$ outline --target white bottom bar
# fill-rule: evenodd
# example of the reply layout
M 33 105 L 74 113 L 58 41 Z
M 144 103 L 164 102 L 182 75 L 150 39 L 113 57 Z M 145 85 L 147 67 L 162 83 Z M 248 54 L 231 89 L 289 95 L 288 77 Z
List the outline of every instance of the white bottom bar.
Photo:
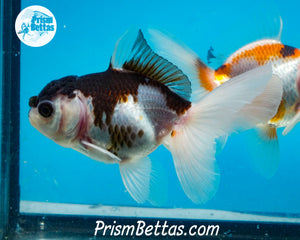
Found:
M 268 216 L 235 212 L 219 210 L 201 209 L 179 209 L 157 208 L 128 207 L 118 206 L 91 205 L 71 204 L 41 202 L 27 201 L 21 201 L 20 206 L 20 212 L 28 214 L 42 214 L 65 215 L 97 216 L 106 217 L 119 217 L 150 218 L 173 219 L 187 219 L 210 220 L 214 220 L 258 222 L 272 222 L 295 223 L 300 223 L 300 218 L 281 217 L 273 216 Z

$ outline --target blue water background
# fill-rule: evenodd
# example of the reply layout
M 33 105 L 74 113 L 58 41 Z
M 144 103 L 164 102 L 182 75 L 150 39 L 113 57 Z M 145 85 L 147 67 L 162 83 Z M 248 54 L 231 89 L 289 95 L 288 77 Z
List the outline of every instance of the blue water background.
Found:
M 82 75 L 106 70 L 116 42 L 128 28 L 135 26 L 155 28 L 169 33 L 191 48 L 205 61 L 208 48 L 212 45 L 220 59 L 211 66 L 216 66 L 226 57 L 242 45 L 269 35 L 274 25 L 269 24 L 272 17 L 279 13 L 283 20 L 282 42 L 291 46 L 300 47 L 299 17 L 297 15 L 300 8 L 300 1 L 269 1 L 262 3 L 258 1 L 175 1 L 163 0 L 144 1 L 120 0 L 110 1 L 88 0 L 83 2 L 77 1 L 41 1 L 27 0 L 23 2 L 22 8 L 32 5 L 41 5 L 49 9 L 55 15 L 58 26 L 54 39 L 46 46 L 35 48 L 22 44 L 21 51 L 21 129 L 20 170 L 21 200 L 69 203 L 138 206 L 135 202 L 126 191 L 121 179 L 117 165 L 108 165 L 94 161 L 70 149 L 63 148 L 41 134 L 31 126 L 28 120 L 28 98 L 37 94 L 50 81 L 68 75 Z M 221 179 L 219 190 L 213 199 L 202 205 L 195 205 L 184 194 L 177 179 L 171 155 L 164 147 L 159 147 L 150 157 L 163 162 L 168 175 L 169 184 L 168 191 L 168 202 L 162 207 L 202 208 L 269 213 L 300 213 L 300 195 L 298 186 L 300 182 L 300 150 L 299 145 L 300 123 L 296 128 L 286 137 L 281 136 L 282 129 L 279 130 L 280 152 L 280 164 L 276 175 L 268 181 L 252 169 L 249 154 L 252 148 L 248 138 L 249 133 L 236 134 L 231 136 L 224 150 L 216 157 L 220 167 Z M 139 206 L 152 206 L 147 203 Z

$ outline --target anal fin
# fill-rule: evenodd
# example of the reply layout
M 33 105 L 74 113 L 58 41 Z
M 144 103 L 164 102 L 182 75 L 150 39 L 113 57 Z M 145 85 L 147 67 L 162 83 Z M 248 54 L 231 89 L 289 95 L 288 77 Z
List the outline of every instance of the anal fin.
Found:
M 278 168 L 279 162 L 279 146 L 277 134 L 275 126 L 268 124 L 256 130 L 256 137 L 251 141 L 255 141 L 252 148 L 250 149 L 252 153 L 254 168 L 263 176 L 269 180 L 276 172 Z
M 165 203 L 167 196 L 166 192 L 167 192 L 166 180 L 164 175 L 162 175 L 161 168 L 156 161 L 151 161 L 149 157 L 145 157 L 141 159 L 134 159 L 123 162 L 121 162 L 119 166 L 122 179 L 125 186 L 127 190 L 134 200 L 139 203 L 143 203 L 148 200 L 152 205 L 160 206 Z

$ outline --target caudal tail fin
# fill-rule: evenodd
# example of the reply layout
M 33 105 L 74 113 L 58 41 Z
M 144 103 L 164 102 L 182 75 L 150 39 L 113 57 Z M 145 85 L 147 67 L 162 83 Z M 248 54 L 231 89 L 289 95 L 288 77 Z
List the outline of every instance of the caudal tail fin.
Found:
M 183 118 L 182 124 L 177 126 L 172 135 L 168 137 L 165 142 L 173 156 L 176 172 L 185 193 L 193 202 L 198 204 L 205 203 L 214 196 L 218 188 L 220 178 L 215 158 L 216 144 L 216 139 L 227 135 L 243 126 L 243 121 L 247 121 L 246 117 L 241 110 L 245 105 L 252 103 L 255 98 L 263 92 L 267 84 L 271 79 L 276 77 L 272 75 L 272 67 L 268 65 L 247 72 L 231 79 L 212 91 L 211 93 L 205 95 L 198 103 L 194 104 Z M 252 112 L 258 115 L 254 118 L 258 121 L 266 115 L 260 116 L 263 111 L 255 111 L 252 108 Z

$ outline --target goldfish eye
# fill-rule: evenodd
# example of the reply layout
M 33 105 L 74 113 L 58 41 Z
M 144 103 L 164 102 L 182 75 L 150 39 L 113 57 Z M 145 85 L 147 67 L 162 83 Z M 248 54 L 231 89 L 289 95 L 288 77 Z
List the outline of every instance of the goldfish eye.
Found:
M 45 102 L 41 102 L 38 106 L 38 110 L 39 114 L 45 118 L 49 118 L 52 114 L 54 110 L 53 107 L 52 103 L 47 101 Z

